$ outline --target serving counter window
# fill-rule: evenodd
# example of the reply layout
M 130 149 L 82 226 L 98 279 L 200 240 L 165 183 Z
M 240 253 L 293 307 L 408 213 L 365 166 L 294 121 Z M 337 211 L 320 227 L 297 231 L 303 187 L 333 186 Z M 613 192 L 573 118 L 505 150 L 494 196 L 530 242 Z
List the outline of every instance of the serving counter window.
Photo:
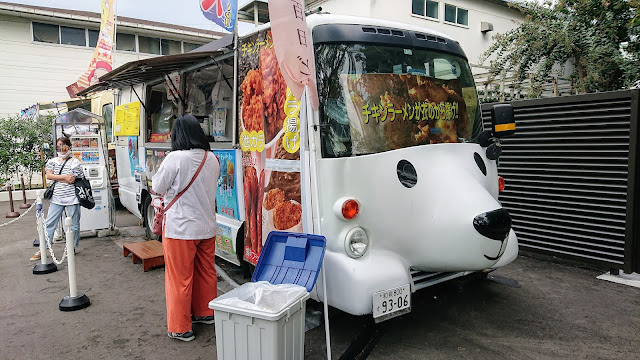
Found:
M 185 81 L 185 102 L 186 106 L 185 113 L 190 113 L 199 121 L 210 142 L 230 142 L 232 139 L 232 109 L 233 92 L 232 88 L 233 80 L 233 67 L 231 62 L 221 62 L 211 66 L 199 69 L 186 74 Z
M 146 115 L 147 142 L 170 142 L 170 133 L 175 119 L 178 112 L 177 103 L 168 92 L 165 82 L 162 82 L 147 88 Z

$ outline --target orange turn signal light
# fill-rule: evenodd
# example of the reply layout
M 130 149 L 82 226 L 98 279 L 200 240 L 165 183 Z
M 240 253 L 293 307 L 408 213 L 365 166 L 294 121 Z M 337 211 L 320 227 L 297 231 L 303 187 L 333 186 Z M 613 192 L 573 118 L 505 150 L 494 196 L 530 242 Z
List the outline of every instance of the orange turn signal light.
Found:
M 505 182 L 504 178 L 499 176 L 498 179 L 498 188 L 499 192 L 503 192 L 505 188 Z
M 359 205 L 357 201 L 353 199 L 347 199 L 342 205 L 342 213 L 343 217 L 347 220 L 351 220 L 353 219 L 358 215 L 359 211 Z

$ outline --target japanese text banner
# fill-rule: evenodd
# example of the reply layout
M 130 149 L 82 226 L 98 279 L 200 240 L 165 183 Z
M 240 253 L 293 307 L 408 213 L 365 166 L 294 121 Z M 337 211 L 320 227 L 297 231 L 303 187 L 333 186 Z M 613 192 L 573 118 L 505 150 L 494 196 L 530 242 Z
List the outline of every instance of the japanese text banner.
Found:
M 315 65 L 313 54 L 313 44 L 311 34 L 307 26 L 304 11 L 304 0 L 281 0 L 269 2 L 269 14 L 271 22 L 271 29 L 276 56 L 283 76 L 287 84 L 296 98 L 301 99 L 305 85 L 309 87 L 309 96 L 313 109 L 318 109 L 318 98 L 316 82 Z
M 115 0 L 101 0 L 101 24 L 96 46 L 87 71 L 79 77 L 77 81 L 66 88 L 70 97 L 76 97 L 76 93 L 98 82 L 99 77 L 111 71 L 112 67 L 113 57 L 112 53 L 115 30 Z
M 350 120 L 350 134 L 353 155 L 363 155 L 427 144 L 454 143 L 471 138 L 471 125 L 468 120 L 466 105 L 459 79 L 442 80 L 421 76 L 394 74 L 368 73 L 370 74 L 344 74 L 340 75 L 347 112 Z

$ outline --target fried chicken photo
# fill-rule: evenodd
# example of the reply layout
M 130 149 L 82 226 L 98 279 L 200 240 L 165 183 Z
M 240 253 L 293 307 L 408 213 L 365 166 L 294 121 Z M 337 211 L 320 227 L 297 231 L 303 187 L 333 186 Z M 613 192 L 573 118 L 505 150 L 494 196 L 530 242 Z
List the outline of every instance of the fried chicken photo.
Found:
M 265 133 L 266 142 L 270 142 L 282 128 L 285 117 L 284 107 L 287 85 L 281 73 L 277 60 L 274 49 L 264 48 L 260 51 L 259 67 L 262 74 L 262 98 L 264 105 L 264 113 L 266 121 L 266 135 Z
M 264 200 L 264 205 L 263 205 L 266 210 L 271 210 L 275 208 L 278 204 L 284 202 L 285 198 L 285 196 L 282 190 L 278 188 L 276 188 L 267 192 L 266 196 Z
M 262 90 L 262 76 L 259 70 L 250 70 L 247 74 L 240 87 L 243 94 L 242 107 L 242 119 L 245 131 L 255 131 L 264 130 L 264 108 Z
M 276 206 L 273 212 L 273 219 L 274 227 L 278 230 L 285 230 L 293 227 L 298 224 L 301 220 L 301 211 L 302 213 L 301 205 L 291 201 L 287 201 L 281 203 Z

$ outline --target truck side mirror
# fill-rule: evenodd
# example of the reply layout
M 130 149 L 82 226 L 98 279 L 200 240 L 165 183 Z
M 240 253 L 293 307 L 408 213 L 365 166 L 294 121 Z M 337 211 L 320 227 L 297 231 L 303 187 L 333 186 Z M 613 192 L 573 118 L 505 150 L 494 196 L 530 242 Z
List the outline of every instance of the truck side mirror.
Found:
M 480 144 L 480 146 L 484 148 L 489 146 L 490 145 L 494 142 L 493 133 L 489 130 L 485 130 L 478 135 L 477 140 L 478 144 Z
M 493 133 L 494 137 L 499 138 L 506 137 L 514 134 L 516 129 L 516 125 L 514 119 L 513 108 L 511 104 L 497 104 L 492 107 L 491 112 L 491 117 L 493 129 Z

